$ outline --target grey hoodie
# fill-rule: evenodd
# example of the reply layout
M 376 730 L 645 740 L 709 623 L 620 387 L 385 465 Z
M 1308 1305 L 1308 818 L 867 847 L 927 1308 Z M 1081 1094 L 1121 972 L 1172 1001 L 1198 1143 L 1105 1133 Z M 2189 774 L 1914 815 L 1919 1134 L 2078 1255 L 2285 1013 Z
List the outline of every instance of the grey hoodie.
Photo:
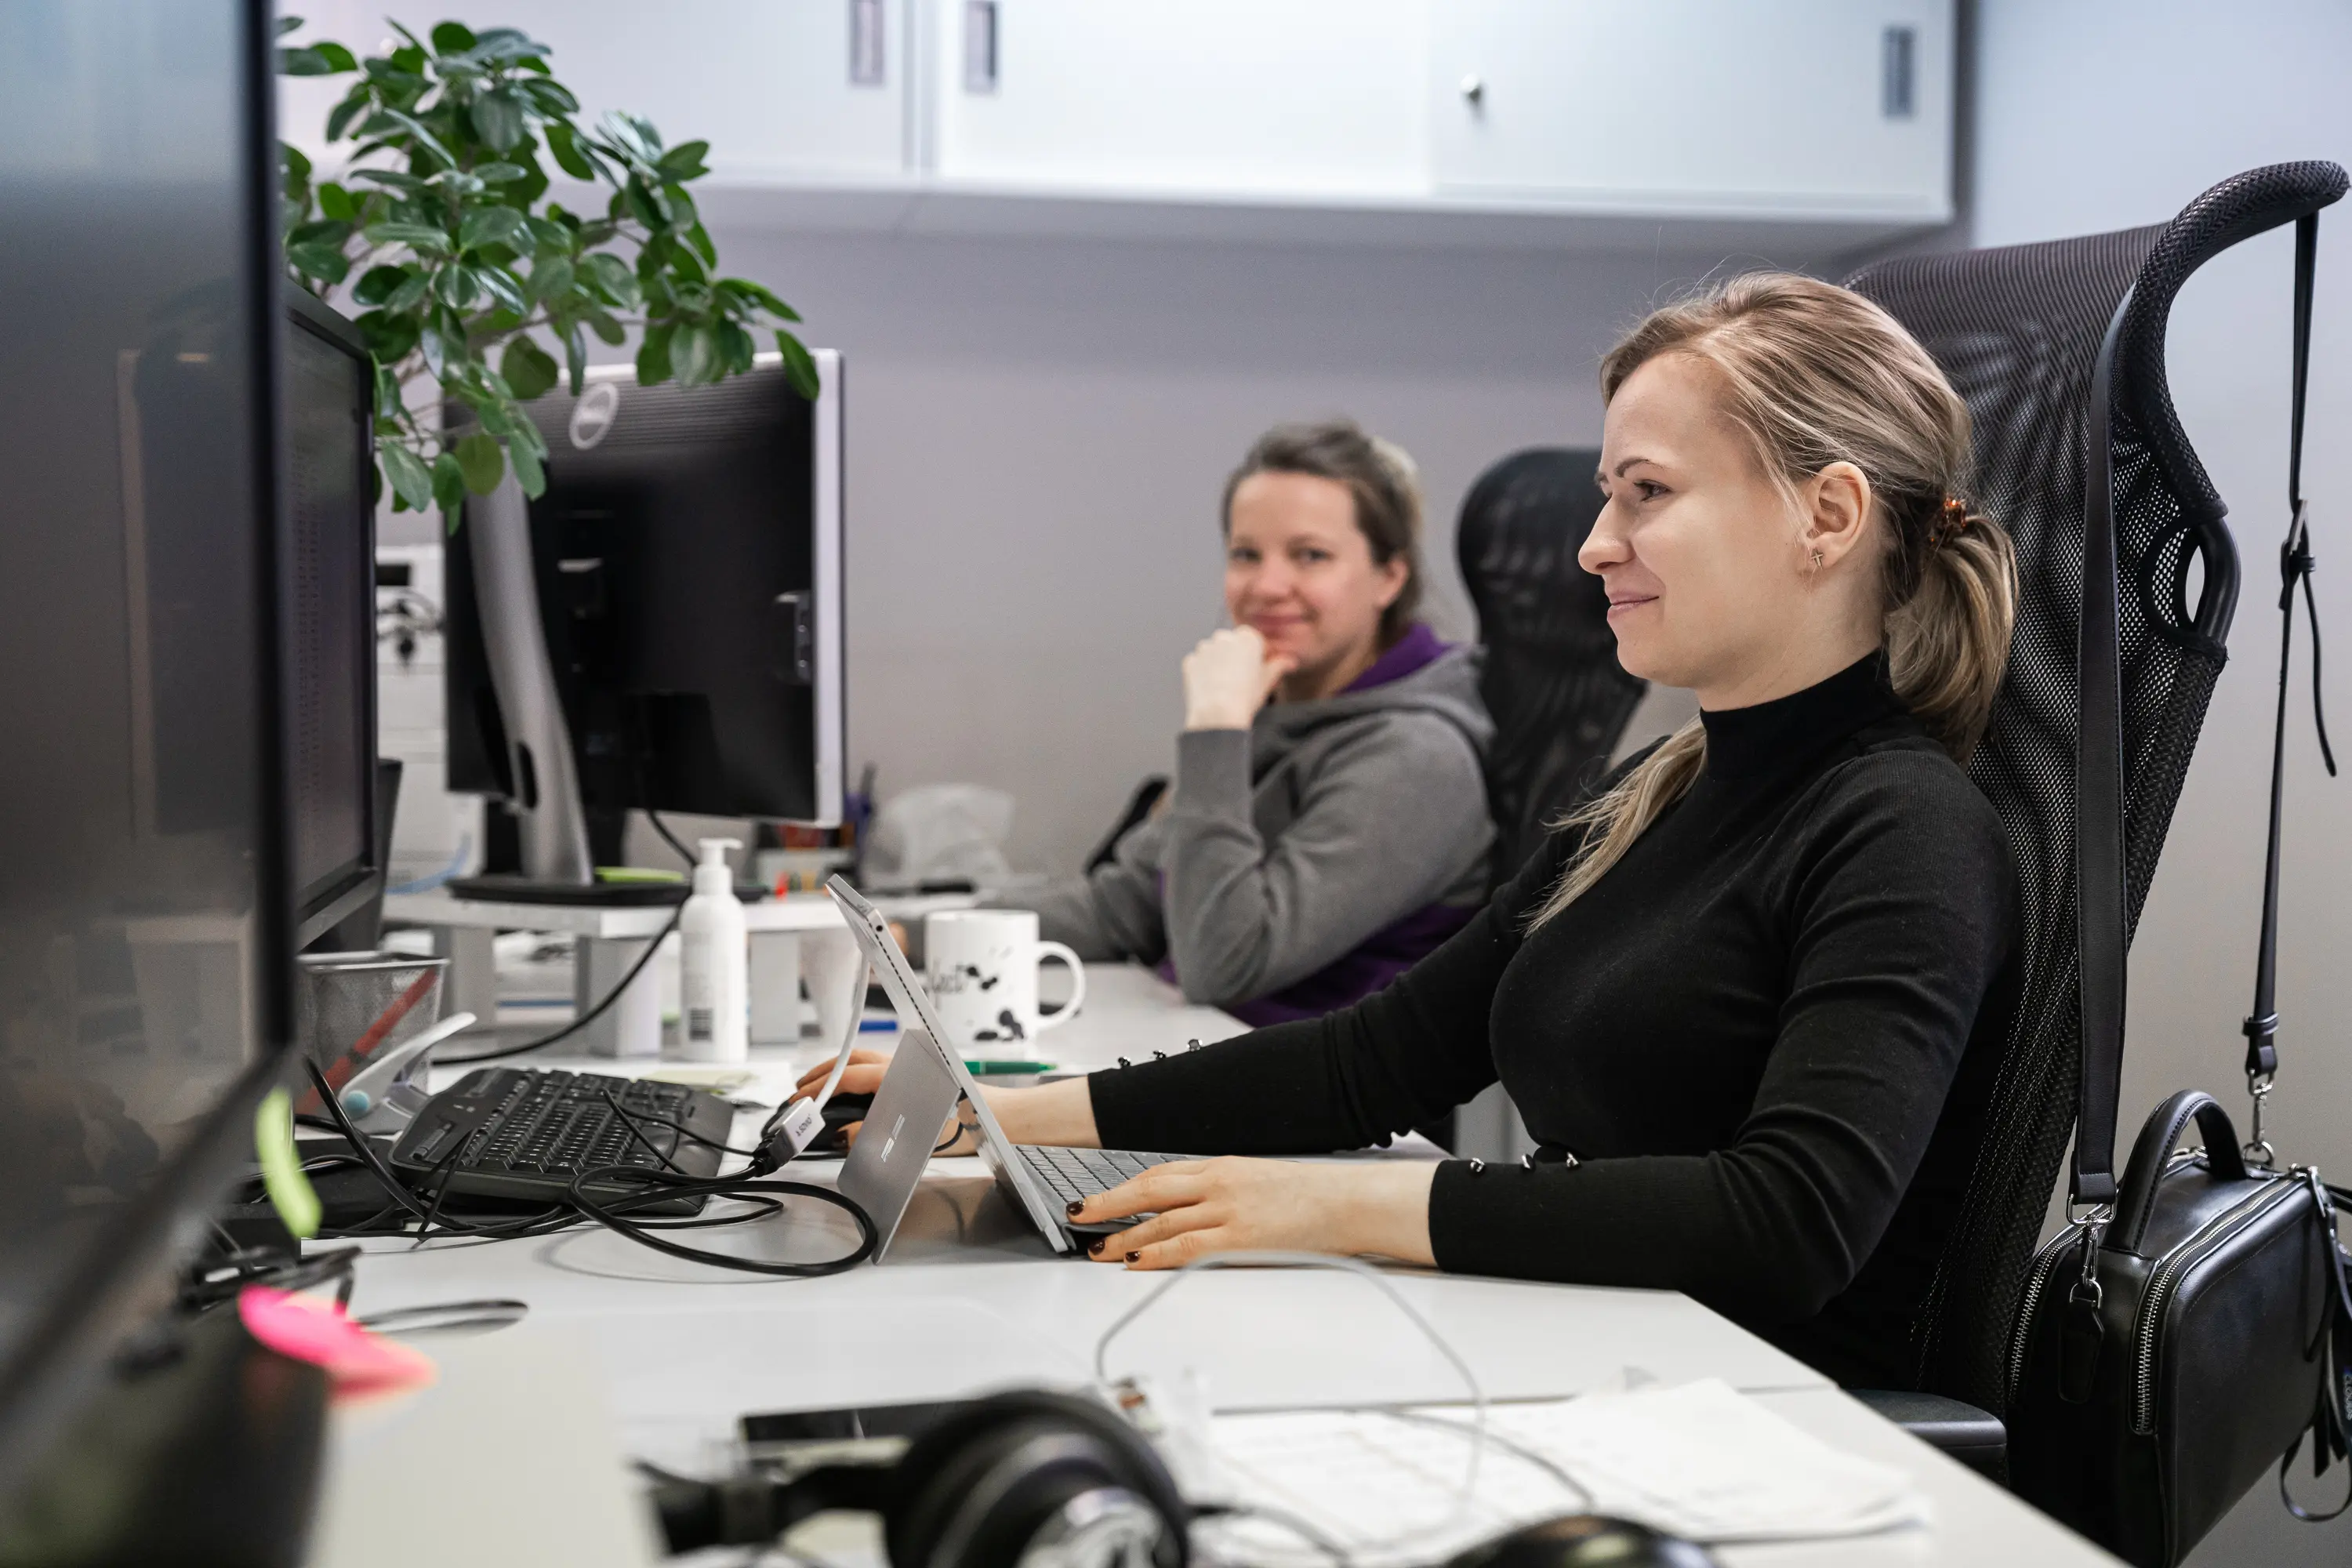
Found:
M 1369 955 L 1378 977 L 1356 991 L 1371 990 L 1471 914 L 1486 899 L 1492 832 L 1481 763 L 1494 730 L 1477 693 L 1478 650 L 1443 647 L 1417 626 L 1418 646 L 1438 651 L 1404 675 L 1315 701 L 1268 704 L 1248 730 L 1192 731 L 1179 735 L 1174 784 L 1160 811 L 1119 839 L 1110 860 L 1089 874 L 1017 900 L 1040 911 L 1043 935 L 1070 943 L 1084 958 L 1170 962 L 1188 999 L 1233 1006 L 1319 976 L 1339 991 L 1289 1011 L 1311 1013 L 1354 999 L 1343 975 L 1318 976 L 1380 936 L 1402 936 L 1409 946 L 1401 963 Z M 1423 914 L 1435 916 L 1433 935 L 1420 940 L 1411 928 Z

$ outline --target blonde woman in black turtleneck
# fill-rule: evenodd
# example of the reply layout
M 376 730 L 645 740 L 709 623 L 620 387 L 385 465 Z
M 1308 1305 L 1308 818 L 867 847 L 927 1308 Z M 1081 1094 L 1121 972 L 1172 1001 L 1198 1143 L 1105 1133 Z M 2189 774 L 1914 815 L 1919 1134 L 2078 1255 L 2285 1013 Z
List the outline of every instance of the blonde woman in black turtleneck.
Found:
M 1222 1249 L 1278 1247 L 1375 1254 L 1465 1272 L 1685 1290 L 1843 1380 L 1900 1387 L 1914 1379 L 1909 1333 L 1970 1165 L 2019 980 L 2017 893 L 2000 825 L 1960 766 L 1981 734 L 2009 647 L 2014 567 L 2006 535 L 1958 499 L 1968 461 L 1967 411 L 1927 354 L 1876 306 L 1827 283 L 1766 273 L 1651 316 L 1604 361 L 1603 511 L 1581 558 L 1607 584 L 1621 660 L 1631 673 L 1696 691 L 1700 719 L 1632 763 L 1463 931 L 1388 988 L 1328 1018 L 1280 1026 L 1192 1054 L 1034 1089 L 990 1092 L 995 1112 L 1018 1142 L 1267 1156 L 1360 1147 L 1435 1118 L 1499 1079 L 1541 1145 L 1531 1164 L 1305 1164 L 1243 1156 L 1164 1165 L 1090 1201 L 1079 1219 L 1155 1215 L 1101 1243 L 1100 1259 L 1158 1269 Z

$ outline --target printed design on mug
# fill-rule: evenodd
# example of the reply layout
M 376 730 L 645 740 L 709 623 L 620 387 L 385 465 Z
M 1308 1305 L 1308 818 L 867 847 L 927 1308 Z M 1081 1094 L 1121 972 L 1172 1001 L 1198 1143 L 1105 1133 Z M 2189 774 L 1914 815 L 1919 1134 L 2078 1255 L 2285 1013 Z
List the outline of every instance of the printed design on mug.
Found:
M 1027 1036 L 1016 1013 L 1008 1008 L 1000 1010 L 997 1016 L 997 1028 L 982 1028 L 974 1032 L 973 1038 L 975 1042 L 1023 1041 Z
M 1000 976 L 984 972 L 975 965 L 968 963 L 954 965 L 934 975 L 931 982 L 936 996 L 961 994 L 968 990 L 985 992 L 993 988 L 999 984 Z

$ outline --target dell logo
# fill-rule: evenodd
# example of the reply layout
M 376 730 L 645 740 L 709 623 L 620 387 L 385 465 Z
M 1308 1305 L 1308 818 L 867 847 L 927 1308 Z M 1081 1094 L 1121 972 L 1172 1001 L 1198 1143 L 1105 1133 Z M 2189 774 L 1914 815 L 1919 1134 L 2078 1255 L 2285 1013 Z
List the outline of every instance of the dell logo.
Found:
M 583 451 L 593 448 L 606 437 L 617 417 L 619 399 L 618 386 L 610 382 L 600 382 L 589 387 L 577 403 L 571 416 L 568 427 L 569 439 L 574 447 Z

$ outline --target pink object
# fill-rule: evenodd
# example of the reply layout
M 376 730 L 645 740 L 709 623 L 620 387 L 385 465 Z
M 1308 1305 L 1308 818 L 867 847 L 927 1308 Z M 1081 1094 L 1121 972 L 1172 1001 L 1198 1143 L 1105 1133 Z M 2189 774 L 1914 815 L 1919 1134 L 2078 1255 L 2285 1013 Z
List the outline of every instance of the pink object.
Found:
M 238 1309 L 243 1325 L 257 1342 L 290 1358 L 317 1365 L 328 1372 L 335 1395 L 342 1399 L 429 1385 L 438 1373 L 432 1360 L 414 1348 L 372 1332 L 351 1321 L 335 1302 L 258 1285 L 248 1285 L 239 1293 Z

